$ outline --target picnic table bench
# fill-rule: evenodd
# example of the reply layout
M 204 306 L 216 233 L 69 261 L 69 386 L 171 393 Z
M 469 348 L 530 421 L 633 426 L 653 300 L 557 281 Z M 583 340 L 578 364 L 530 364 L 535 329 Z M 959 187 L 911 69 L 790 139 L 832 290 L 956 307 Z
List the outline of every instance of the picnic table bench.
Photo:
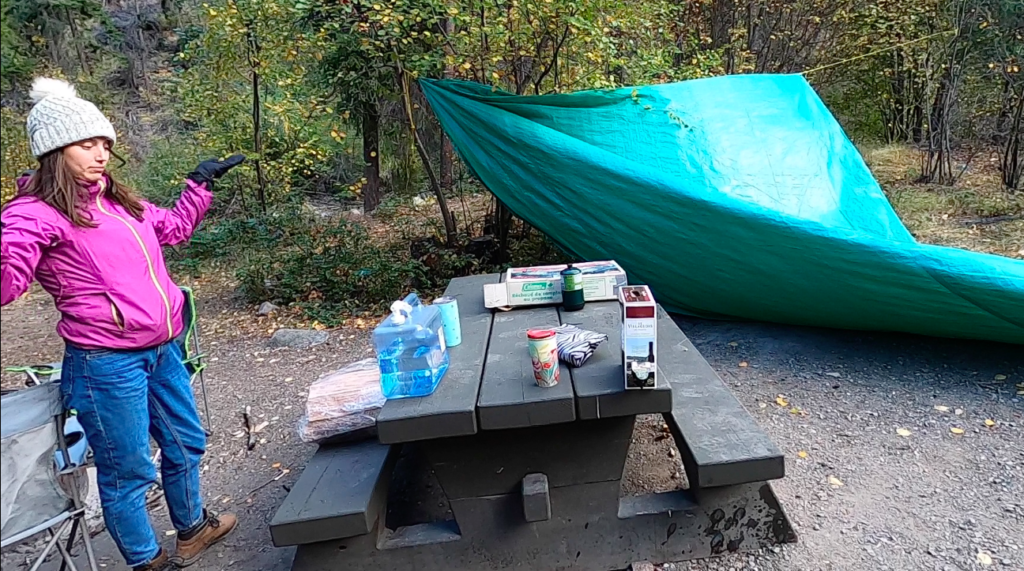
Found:
M 276 546 L 298 545 L 292 571 L 323 571 L 348 568 L 380 571 L 520 568 L 542 570 L 577 565 L 589 571 L 623 569 L 636 561 L 680 561 L 796 540 L 794 533 L 768 482 L 784 476 L 784 457 L 666 313 L 659 310 L 659 389 L 625 391 L 618 343 L 620 319 L 618 302 L 588 303 L 583 311 L 568 313 L 552 306 L 494 313 L 483 306 L 483 284 L 498 282 L 498 274 L 454 279 L 445 294 L 458 299 L 464 343 L 450 350 L 451 366 L 435 393 L 426 397 L 388 401 L 377 418 L 378 440 L 351 445 L 320 446 L 270 524 Z M 663 414 L 678 447 L 689 484 L 689 489 L 621 498 L 621 480 L 637 414 Z M 561 368 L 561 383 L 550 389 L 535 385 L 525 332 L 529 328 L 567 323 L 608 334 L 609 338 L 582 368 Z M 402 505 L 443 504 L 441 516 L 394 526 L 389 498 Z M 416 489 L 429 490 L 429 496 L 412 502 L 397 497 L 420 475 L 437 482 Z M 400 475 L 395 462 L 414 452 L 426 462 L 415 474 Z

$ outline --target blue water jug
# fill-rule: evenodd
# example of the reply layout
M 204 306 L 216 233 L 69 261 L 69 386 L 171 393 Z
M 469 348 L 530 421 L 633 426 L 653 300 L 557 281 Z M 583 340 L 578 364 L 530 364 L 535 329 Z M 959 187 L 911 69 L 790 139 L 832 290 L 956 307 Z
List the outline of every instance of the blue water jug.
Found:
M 439 307 L 422 304 L 417 294 L 412 293 L 403 300 L 394 302 L 391 308 L 392 312 L 374 331 L 373 338 L 381 374 L 381 385 L 384 396 L 389 399 L 426 396 L 434 392 L 449 366 L 449 357 L 443 332 Z

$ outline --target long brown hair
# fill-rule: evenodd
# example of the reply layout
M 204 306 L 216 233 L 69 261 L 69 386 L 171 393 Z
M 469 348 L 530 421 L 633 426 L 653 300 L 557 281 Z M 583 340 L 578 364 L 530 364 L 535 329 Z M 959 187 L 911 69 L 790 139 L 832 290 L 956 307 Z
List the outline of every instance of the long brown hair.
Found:
M 87 213 L 89 198 L 88 190 L 77 180 L 64 159 L 63 150 L 59 149 L 42 156 L 39 160 L 39 167 L 19 194 L 35 197 L 62 213 L 77 227 L 90 228 L 98 226 Z M 144 214 L 144 207 L 133 191 L 115 180 L 113 176 L 106 172 L 106 177 L 109 182 L 105 191 L 109 198 L 121 206 L 134 218 L 141 221 Z

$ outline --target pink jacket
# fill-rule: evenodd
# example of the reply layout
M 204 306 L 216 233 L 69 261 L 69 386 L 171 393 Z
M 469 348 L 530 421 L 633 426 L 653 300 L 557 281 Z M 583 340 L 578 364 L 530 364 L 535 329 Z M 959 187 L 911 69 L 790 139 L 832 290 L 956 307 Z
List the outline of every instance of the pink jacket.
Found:
M 168 210 L 144 202 L 144 219 L 140 222 L 105 196 L 106 179 L 90 187 L 89 214 L 98 225 L 94 228 L 79 228 L 58 211 L 34 197 L 19 196 L 5 206 L 0 217 L 3 223 L 0 262 L 2 273 L 0 305 L 7 305 L 26 292 L 34 277 L 51 296 L 62 317 L 57 327 L 58 334 L 71 344 L 88 349 L 140 349 L 156 346 L 176 337 L 183 329 L 182 313 L 184 296 L 168 275 L 161 247 L 187 242 L 211 205 L 212 195 L 205 187 L 189 181 L 176 205 Z

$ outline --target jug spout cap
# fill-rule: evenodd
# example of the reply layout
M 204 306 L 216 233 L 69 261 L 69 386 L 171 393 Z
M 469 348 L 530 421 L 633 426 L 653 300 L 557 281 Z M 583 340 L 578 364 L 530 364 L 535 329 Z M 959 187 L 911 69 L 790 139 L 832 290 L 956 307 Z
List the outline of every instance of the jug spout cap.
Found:
M 404 300 L 395 301 L 391 306 L 392 318 L 392 323 L 399 325 L 404 324 L 410 315 L 412 310 L 412 306 Z

